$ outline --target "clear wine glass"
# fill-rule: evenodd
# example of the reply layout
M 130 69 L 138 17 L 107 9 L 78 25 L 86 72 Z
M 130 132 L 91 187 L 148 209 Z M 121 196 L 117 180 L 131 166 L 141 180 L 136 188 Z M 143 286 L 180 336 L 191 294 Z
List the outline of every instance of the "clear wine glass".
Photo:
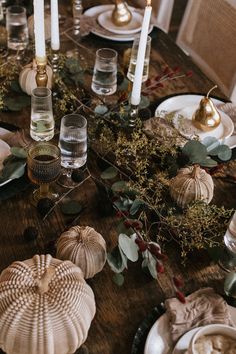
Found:
M 79 114 L 68 114 L 62 118 L 61 123 L 60 133 L 59 140 L 59 145 L 61 152 L 61 164 L 64 168 L 58 182 L 61 185 L 68 188 L 72 188 L 77 185 L 71 178 L 73 170 L 78 169 L 85 165 L 87 160 L 87 121 L 85 117 Z
M 50 190 L 49 185 L 53 182 L 59 177 L 61 170 L 61 155 L 60 150 L 57 146 L 52 144 L 48 142 L 38 142 L 31 145 L 28 151 L 27 163 L 28 167 L 28 176 L 31 181 L 35 184 L 39 185 L 41 187 L 33 192 L 33 198 L 36 203 L 41 199 L 46 198 L 54 199 L 59 196 Z
M 225 270 L 229 272 L 232 271 L 236 271 L 236 210 L 230 221 L 226 232 L 224 236 L 225 249 L 224 250 L 219 261 L 219 265 Z
M 139 45 L 140 36 L 136 37 L 135 37 L 132 48 L 128 71 L 127 73 L 127 77 L 132 83 L 134 80 L 135 71 L 136 65 L 137 57 Z M 149 63 L 150 59 L 151 43 L 151 38 L 149 35 L 147 38 L 147 42 L 145 54 L 144 65 L 143 71 L 142 82 L 143 82 L 147 81 L 149 73 Z

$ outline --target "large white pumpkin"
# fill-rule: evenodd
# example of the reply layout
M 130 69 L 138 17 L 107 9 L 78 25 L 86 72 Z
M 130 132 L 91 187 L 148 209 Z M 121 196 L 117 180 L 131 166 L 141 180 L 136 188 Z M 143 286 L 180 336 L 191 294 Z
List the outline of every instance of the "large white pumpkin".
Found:
M 86 283 L 83 277 L 81 269 L 69 261 L 64 262 L 54 258 L 49 255 L 36 255 L 31 259 L 21 262 L 15 262 L 3 271 L 0 276 L 0 347 L 8 354 L 73 354 L 82 344 L 86 339 L 91 322 L 95 314 L 95 303 L 93 291 Z

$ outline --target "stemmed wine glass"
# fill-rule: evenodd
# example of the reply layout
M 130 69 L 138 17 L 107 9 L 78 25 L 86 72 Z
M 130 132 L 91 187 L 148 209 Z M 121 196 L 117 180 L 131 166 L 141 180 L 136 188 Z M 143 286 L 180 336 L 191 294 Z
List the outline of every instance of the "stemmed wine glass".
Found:
M 86 164 L 87 158 L 87 121 L 85 117 L 80 114 L 68 114 L 62 118 L 61 123 L 59 142 L 59 147 L 61 151 L 61 164 L 64 169 L 58 181 L 59 184 L 63 186 L 68 188 L 72 188 L 77 185 L 71 178 L 73 170 L 77 169 L 81 167 Z
M 34 191 L 33 196 L 34 201 L 37 202 L 43 198 L 47 198 L 54 199 L 58 196 L 49 189 L 50 183 L 54 182 L 60 174 L 61 170 L 61 157 L 60 150 L 57 146 L 52 144 L 48 142 L 41 142 L 32 144 L 28 151 L 27 163 L 28 165 L 28 176 L 31 181 L 36 184 L 40 186 L 40 188 Z

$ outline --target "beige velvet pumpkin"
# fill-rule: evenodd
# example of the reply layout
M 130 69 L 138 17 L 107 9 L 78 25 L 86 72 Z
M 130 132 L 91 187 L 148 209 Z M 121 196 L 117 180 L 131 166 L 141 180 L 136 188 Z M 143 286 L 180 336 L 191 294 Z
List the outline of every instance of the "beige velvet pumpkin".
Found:
M 201 167 L 196 165 L 192 166 L 180 169 L 180 170 L 176 177 L 171 180 L 170 189 L 170 193 L 172 197 L 176 202 L 179 206 L 184 207 L 190 203 L 197 200 L 201 200 L 209 204 L 213 197 L 214 185 L 212 177 L 204 170 L 200 168 Z
M 83 272 L 86 279 L 93 277 L 97 273 L 101 271 L 106 261 L 106 243 L 102 236 L 98 233 L 92 228 L 88 226 L 84 227 L 80 226 L 76 226 L 71 228 L 66 232 L 63 233 L 58 240 L 57 245 L 57 257 L 64 260 L 68 259 L 70 260 L 81 268 Z
M 0 276 L 0 348 L 8 354 L 72 354 L 79 348 L 86 339 L 91 322 L 95 314 L 95 303 L 93 291 L 85 282 L 81 269 L 72 263 L 68 261 L 63 262 L 48 255 L 36 255 L 31 259 L 21 262 L 15 262 L 3 271 Z
M 46 13 L 44 18 L 45 34 L 45 40 L 49 40 L 51 37 L 51 17 L 49 13 Z M 30 38 L 34 38 L 34 15 L 31 15 L 28 19 L 28 30 Z
M 37 65 L 35 61 L 35 59 L 33 62 L 25 66 L 20 73 L 19 78 L 19 82 L 21 89 L 29 95 L 31 95 L 33 89 L 37 87 L 36 80 L 35 78 L 37 73 Z M 50 66 L 48 65 L 47 64 L 46 70 L 48 78 L 47 87 L 51 89 L 52 88 L 52 84 L 53 72 Z

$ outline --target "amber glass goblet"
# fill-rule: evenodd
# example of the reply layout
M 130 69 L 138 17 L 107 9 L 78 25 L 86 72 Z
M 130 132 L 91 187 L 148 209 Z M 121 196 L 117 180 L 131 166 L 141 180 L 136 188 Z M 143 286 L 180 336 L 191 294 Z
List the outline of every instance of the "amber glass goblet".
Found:
M 57 146 L 52 144 L 48 142 L 40 142 L 34 144 L 29 148 L 27 161 L 28 167 L 28 176 L 31 181 L 35 184 L 40 185 L 39 189 L 36 189 L 33 194 L 33 198 L 35 202 L 43 198 L 47 198 L 54 199 L 58 196 L 49 189 L 49 185 L 53 182 L 59 177 L 61 170 L 61 157 L 60 150 Z

